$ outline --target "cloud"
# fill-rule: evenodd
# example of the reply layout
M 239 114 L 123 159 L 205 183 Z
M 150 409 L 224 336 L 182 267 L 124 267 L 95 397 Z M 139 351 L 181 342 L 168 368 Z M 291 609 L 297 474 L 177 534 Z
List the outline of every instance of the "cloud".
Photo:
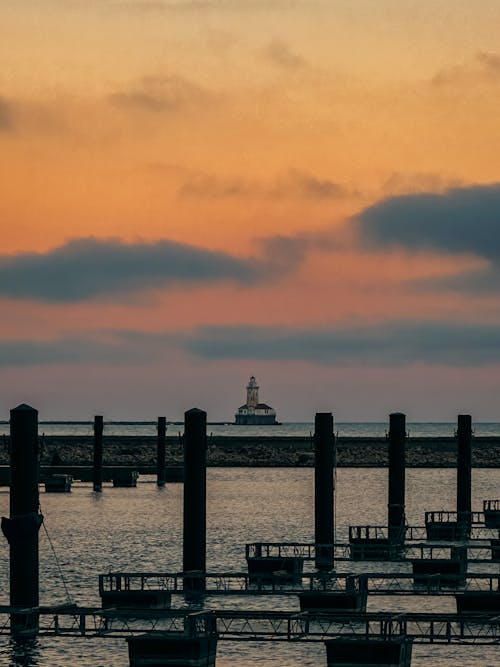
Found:
M 186 350 L 205 359 L 219 360 L 228 359 L 287 361 L 300 361 L 318 364 L 364 366 L 395 366 L 419 363 L 461 366 L 476 366 L 500 361 L 500 325 L 473 325 L 465 323 L 421 322 L 401 322 L 393 321 L 382 325 L 321 329 L 298 329 L 263 327 L 204 327 L 191 336 L 185 336 L 182 343 Z
M 275 191 L 284 193 L 294 191 L 300 194 L 304 197 L 314 199 L 336 199 L 355 194 L 354 192 L 349 190 L 344 184 L 325 178 L 319 178 L 315 176 L 299 170 L 293 170 L 289 173 L 287 181 L 281 187 L 278 185 Z
M 293 51 L 287 43 L 279 39 L 275 39 L 269 43 L 263 51 L 263 55 L 266 60 L 271 63 L 287 70 L 295 71 L 303 68 L 307 66 L 307 61 L 301 56 Z
M 180 76 L 172 75 L 168 76 L 147 76 L 142 78 L 130 89 L 116 92 L 107 96 L 110 103 L 125 110 L 152 113 L 171 113 L 188 110 L 207 103 L 214 99 L 213 95 L 196 84 Z
M 8 97 L 0 94 L 0 133 L 9 133 L 17 138 L 23 138 L 30 134 L 35 134 L 41 136 L 49 136 L 61 133 L 67 128 L 67 121 L 65 117 L 67 100 L 62 97 L 51 100 L 41 100 L 25 97 Z
M 208 361 L 245 360 L 310 363 L 314 365 L 348 367 L 398 367 L 417 364 L 457 367 L 476 367 L 500 362 L 500 325 L 420 321 L 409 322 L 391 321 L 380 325 L 298 329 L 286 327 L 263 327 L 248 325 L 233 326 L 201 327 L 193 331 L 173 332 L 147 332 L 124 330 L 96 331 L 85 334 L 71 334 L 52 340 L 0 340 L 0 367 L 30 366 L 35 365 L 104 363 L 122 365 L 160 362 L 173 352 L 178 355 L 180 351 Z
M 495 76 L 500 76 L 500 54 L 489 52 L 485 52 L 481 51 L 476 55 L 476 59 L 479 64 L 483 67 L 485 71 Z
M 146 243 L 126 244 L 117 239 L 78 238 L 45 253 L 24 253 L 0 256 L 0 295 L 11 298 L 25 298 L 53 302 L 79 301 L 104 296 L 166 286 L 177 283 L 203 284 L 226 280 L 236 280 L 243 284 L 252 284 L 275 274 L 276 270 L 271 261 L 264 257 L 257 259 L 240 259 L 229 254 L 165 240 Z
M 424 193 L 391 197 L 366 208 L 358 217 L 361 238 L 378 246 L 398 245 L 417 250 L 429 250 L 455 254 L 472 254 L 495 260 L 500 257 L 500 183 L 459 188 L 453 188 L 442 193 Z
M 181 197 L 192 198 L 223 198 L 252 196 L 265 191 L 260 184 L 250 182 L 240 179 L 235 178 L 227 179 L 221 179 L 205 174 L 201 174 L 190 177 L 183 183 L 178 192 Z
M 100 339 L 92 333 L 88 338 L 77 336 L 44 341 L 28 340 L 6 340 L 0 341 L 0 367 L 14 367 L 38 365 L 65 364 L 86 364 L 90 362 L 98 363 L 103 362 L 111 363 L 124 361 L 124 351 L 122 346 L 117 346 L 104 339 Z M 132 356 L 128 361 L 132 362 L 136 359 Z
M 349 189 L 345 184 L 326 178 L 321 178 L 302 170 L 292 169 L 285 174 L 268 183 L 261 181 L 253 181 L 235 178 L 226 179 L 204 174 L 196 175 L 186 180 L 179 190 L 179 195 L 183 197 L 202 198 L 260 197 L 268 199 L 299 198 L 321 200 L 338 199 L 350 196 L 357 196 L 357 193 Z
M 489 83 L 494 83 L 500 80 L 500 54 L 492 52 L 478 51 L 472 60 L 466 63 L 459 64 L 446 67 L 438 71 L 431 79 L 431 84 L 438 87 L 447 86 L 459 83 L 476 83 L 480 82 Z
M 159 334 L 127 330 L 104 330 L 100 331 L 91 331 L 84 334 L 72 333 L 57 338 L 45 340 L 0 340 L 0 367 L 64 364 L 76 365 L 93 363 L 120 364 L 148 363 L 162 358 L 170 343 L 177 343 L 177 337 L 165 332 Z
M 424 281 L 429 285 L 474 291 L 486 291 L 497 290 L 500 285 L 500 183 L 449 189 L 441 193 L 424 193 L 390 197 L 362 211 L 357 220 L 359 237 L 365 244 L 379 248 L 400 247 L 410 250 L 427 251 L 450 255 L 472 255 L 484 261 L 482 268 L 457 276 Z
M 392 172 L 380 186 L 385 197 L 397 195 L 427 192 L 442 193 L 452 188 L 462 187 L 465 184 L 458 178 L 430 172 L 418 172 L 414 173 L 400 172 Z
M 0 132 L 11 132 L 14 128 L 14 114 L 12 106 L 10 102 L 4 97 L 0 95 Z

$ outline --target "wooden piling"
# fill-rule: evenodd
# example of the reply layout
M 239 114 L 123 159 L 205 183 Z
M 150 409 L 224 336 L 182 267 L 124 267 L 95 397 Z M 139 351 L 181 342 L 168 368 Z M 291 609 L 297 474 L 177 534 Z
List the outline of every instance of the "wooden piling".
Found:
M 10 519 L 2 518 L 2 530 L 10 544 L 10 605 L 28 609 L 36 608 L 39 604 L 39 565 L 38 532 L 44 517 L 39 513 L 39 492 L 38 488 L 39 476 L 38 445 L 38 411 L 29 406 L 22 404 L 10 411 L 10 429 L 11 451 L 10 456 L 11 476 L 10 499 Z M 11 615 L 11 632 L 15 635 L 32 635 L 38 633 L 38 613 L 16 613 Z
M 471 499 L 471 493 L 472 481 L 471 477 L 472 463 L 472 421 L 470 415 L 458 415 L 457 442 L 457 520 L 464 528 L 464 532 L 469 534 L 470 530 L 472 506 Z
M 405 451 L 406 429 L 406 416 L 402 413 L 390 413 L 389 448 L 388 493 L 388 524 L 389 540 L 394 543 L 404 541 L 405 512 Z
M 333 545 L 335 532 L 334 521 L 334 476 L 335 454 L 335 441 L 333 429 L 333 418 L 332 413 L 315 413 L 315 432 L 314 436 L 315 452 L 315 541 L 316 545 Z M 317 546 L 315 564 L 318 569 L 332 569 L 334 564 L 333 546 Z
M 207 447 L 206 424 L 207 417 L 204 411 L 195 408 L 185 412 L 184 449 L 184 468 L 185 472 L 184 491 L 183 542 L 183 571 L 196 573 L 192 580 L 185 580 L 185 591 L 202 592 L 205 588 L 204 574 L 206 570 L 206 457 Z
M 103 463 L 103 417 L 97 414 L 94 418 L 94 438 L 93 461 L 93 490 L 96 492 L 101 492 L 102 490 L 103 473 L 102 469 Z
M 165 486 L 166 480 L 166 461 L 165 454 L 166 432 L 166 417 L 158 417 L 157 428 L 157 486 L 161 487 Z

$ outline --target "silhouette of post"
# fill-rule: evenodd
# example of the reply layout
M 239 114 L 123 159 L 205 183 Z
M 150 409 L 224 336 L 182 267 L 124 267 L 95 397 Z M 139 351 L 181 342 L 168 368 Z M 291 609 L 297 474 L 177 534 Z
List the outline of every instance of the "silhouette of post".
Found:
M 470 532 L 472 505 L 471 500 L 472 438 L 472 421 L 470 415 L 458 415 L 457 444 L 457 520 L 464 528 L 466 533 Z
M 206 556 L 206 453 L 207 447 L 206 424 L 206 412 L 195 408 L 185 412 L 184 449 L 184 471 L 185 475 L 184 486 L 183 546 L 183 570 L 185 574 L 190 572 L 198 574 L 191 579 L 184 579 L 184 590 L 195 592 L 202 592 L 205 588 Z
M 402 413 L 391 413 L 390 417 L 389 446 L 388 500 L 388 520 L 389 540 L 393 542 L 404 542 L 405 513 L 405 451 L 406 429 L 406 416 Z
M 96 492 L 102 492 L 103 472 L 103 418 L 100 414 L 94 417 L 94 438 L 93 461 L 93 490 Z
M 314 435 L 315 453 L 315 533 L 316 555 L 315 564 L 317 569 L 331 569 L 334 564 L 333 546 L 323 546 L 327 545 L 333 545 L 335 532 L 334 519 L 334 478 L 335 456 L 335 440 L 333 430 L 333 418 L 332 413 L 315 413 L 315 431 Z
M 39 512 L 39 493 L 38 489 L 39 475 L 38 446 L 38 411 L 28 405 L 22 404 L 10 411 L 10 436 L 11 446 L 10 461 L 11 475 L 10 498 L 10 519 L 2 518 L 2 530 L 10 545 L 10 605 L 27 609 L 39 606 L 39 566 L 38 533 L 43 517 Z M 38 613 L 23 614 L 13 613 L 11 617 L 11 634 L 36 634 L 38 630 Z
M 162 487 L 166 484 L 166 463 L 165 454 L 166 432 L 166 417 L 158 417 L 157 428 L 157 486 Z

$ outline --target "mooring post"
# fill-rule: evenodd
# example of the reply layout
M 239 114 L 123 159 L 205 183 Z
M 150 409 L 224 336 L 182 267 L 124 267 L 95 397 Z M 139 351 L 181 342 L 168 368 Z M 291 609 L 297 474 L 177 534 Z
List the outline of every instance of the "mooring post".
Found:
M 166 480 L 166 460 L 165 455 L 166 433 L 166 417 L 158 417 L 157 428 L 157 486 L 161 487 L 165 486 Z
M 11 446 L 10 461 L 11 475 L 10 498 L 10 519 L 2 518 L 2 530 L 10 545 L 10 606 L 32 609 L 39 605 L 39 567 L 38 532 L 44 517 L 39 513 L 39 501 L 38 420 L 38 411 L 28 405 L 22 404 L 10 411 L 10 438 Z M 13 613 L 11 617 L 11 632 L 15 635 L 32 635 L 38 633 L 38 613 Z
M 96 492 L 102 492 L 103 472 L 102 468 L 103 464 L 103 416 L 98 415 L 94 417 L 94 440 L 93 463 L 93 490 Z
M 201 592 L 205 590 L 206 554 L 206 464 L 207 446 L 206 425 L 207 417 L 205 411 L 194 408 L 185 413 L 184 450 L 184 505 L 183 528 L 183 570 L 185 574 L 191 572 L 197 575 L 190 579 L 184 579 L 184 589 L 188 592 Z
M 471 478 L 472 460 L 472 420 L 470 415 L 458 415 L 457 444 L 457 521 L 461 525 L 464 532 L 464 536 L 470 534 L 472 504 L 471 497 L 471 490 L 472 482 Z
M 405 451 L 406 429 L 406 416 L 402 413 L 391 413 L 390 418 L 389 443 L 388 501 L 388 523 L 389 539 L 391 542 L 400 543 L 404 542 L 405 522 Z
M 318 569 L 331 569 L 334 564 L 334 551 L 333 546 L 317 546 L 321 545 L 333 545 L 335 532 L 334 519 L 334 477 L 335 455 L 335 441 L 333 427 L 333 418 L 332 413 L 315 413 L 315 432 L 314 436 L 315 452 L 315 535 L 316 553 L 315 564 Z

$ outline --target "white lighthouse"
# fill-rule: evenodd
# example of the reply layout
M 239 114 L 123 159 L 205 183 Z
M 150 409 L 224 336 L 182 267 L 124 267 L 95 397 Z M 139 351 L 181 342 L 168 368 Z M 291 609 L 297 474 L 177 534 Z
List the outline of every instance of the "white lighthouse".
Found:
M 259 387 L 255 377 L 251 376 L 246 388 L 247 394 L 247 399 L 246 404 L 241 406 L 237 411 L 235 415 L 235 425 L 274 425 L 280 423 L 276 421 L 276 411 L 267 404 L 259 402 Z
M 254 376 L 251 376 L 248 384 L 246 388 L 247 390 L 247 400 L 246 405 L 250 407 L 256 408 L 259 402 L 258 397 L 258 393 L 259 387 Z

